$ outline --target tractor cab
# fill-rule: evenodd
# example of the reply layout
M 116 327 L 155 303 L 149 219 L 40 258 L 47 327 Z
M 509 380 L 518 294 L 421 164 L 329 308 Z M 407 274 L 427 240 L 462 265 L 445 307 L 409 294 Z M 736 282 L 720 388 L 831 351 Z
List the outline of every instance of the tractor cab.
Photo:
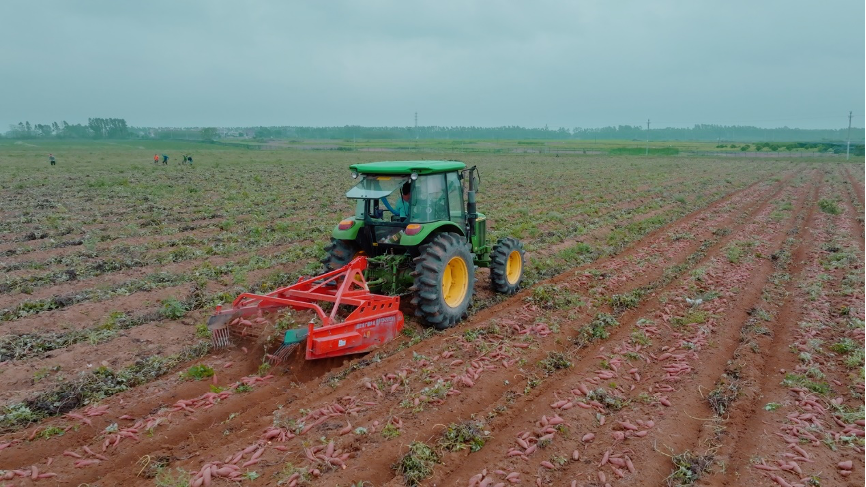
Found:
M 467 214 L 464 202 L 464 188 L 461 182 L 465 164 L 453 161 L 411 161 L 397 162 L 357 164 L 352 166 L 352 176 L 359 181 L 346 194 L 347 198 L 355 201 L 355 215 L 340 222 L 336 231 L 355 231 L 353 239 L 366 254 L 374 256 L 395 250 L 395 247 L 414 248 L 431 232 L 453 232 L 465 237 L 467 233 Z

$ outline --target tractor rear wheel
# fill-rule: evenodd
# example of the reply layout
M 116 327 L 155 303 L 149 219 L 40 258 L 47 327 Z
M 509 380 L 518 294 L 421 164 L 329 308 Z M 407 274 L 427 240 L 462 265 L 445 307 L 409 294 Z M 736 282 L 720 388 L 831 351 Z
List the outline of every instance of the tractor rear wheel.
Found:
M 507 237 L 499 240 L 491 252 L 491 260 L 490 271 L 491 285 L 494 291 L 505 294 L 515 294 L 520 288 L 523 276 L 524 260 L 524 250 L 522 245 L 519 240 L 511 237 Z
M 342 240 L 332 238 L 330 243 L 324 247 L 326 254 L 321 261 L 324 265 L 326 272 L 338 269 L 350 263 L 354 257 L 358 254 L 360 250 L 353 241 Z
M 452 233 L 440 233 L 433 240 L 420 248 L 420 255 L 414 259 L 415 264 L 414 279 L 412 303 L 415 307 L 415 315 L 420 317 L 428 324 L 440 330 L 449 328 L 466 317 L 474 292 L 474 265 L 469 246 L 462 236 Z

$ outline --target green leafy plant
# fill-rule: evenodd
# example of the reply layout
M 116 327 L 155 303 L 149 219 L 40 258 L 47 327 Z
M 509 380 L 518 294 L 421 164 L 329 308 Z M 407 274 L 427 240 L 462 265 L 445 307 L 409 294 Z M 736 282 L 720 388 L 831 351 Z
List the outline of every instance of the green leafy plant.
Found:
M 61 436 L 66 432 L 63 428 L 56 426 L 49 426 L 39 432 L 39 438 L 49 439 L 55 436 Z
M 706 473 L 710 471 L 713 460 L 713 455 L 697 455 L 687 450 L 681 454 L 673 455 L 671 458 L 675 468 L 666 480 L 669 486 L 688 486 L 693 485 Z
M 615 317 L 607 313 L 598 313 L 589 324 L 579 329 L 578 334 L 575 340 L 575 344 L 579 346 L 583 346 L 588 343 L 601 339 L 605 339 L 609 337 L 608 329 L 620 325 Z
M 210 338 L 211 334 L 210 331 L 205 323 L 201 323 L 196 325 L 195 336 L 199 338 Z
M 432 475 L 434 465 L 439 462 L 439 457 L 431 447 L 422 442 L 416 442 L 410 444 L 408 452 L 392 467 L 398 474 L 402 475 L 407 486 L 412 487 L 419 485 L 426 478 Z
M 573 365 L 568 359 L 565 354 L 558 352 L 548 352 L 547 357 L 539 362 L 539 366 L 549 375 L 553 374 L 557 370 L 569 368 Z
M 167 319 L 178 319 L 183 317 L 189 311 L 186 305 L 177 299 L 175 298 L 169 298 L 162 301 L 162 305 L 161 314 Z
M 824 199 L 819 199 L 818 204 L 819 208 L 825 213 L 833 215 L 837 215 L 841 213 L 840 209 L 835 201 Z
M 171 469 L 165 468 L 159 470 L 154 480 L 156 487 L 188 487 L 192 477 L 190 473 L 181 468 L 176 468 L 173 473 Z
M 388 423 L 383 427 L 382 432 L 382 436 L 387 439 L 392 439 L 400 436 L 401 432 L 397 426 L 392 423 Z
M 610 410 L 617 411 L 623 408 L 628 402 L 627 400 L 617 395 L 602 388 L 596 388 L 598 389 L 591 390 L 587 396 L 587 399 L 597 401 Z
M 643 293 L 638 289 L 622 294 L 614 294 L 610 299 L 611 305 L 617 313 L 629 309 L 636 308 L 640 302 Z
M 478 452 L 484 445 L 489 433 L 484 431 L 482 423 L 475 421 L 467 421 L 460 423 L 452 423 L 447 426 L 439 441 L 439 446 L 448 451 L 459 451 L 467 448 L 472 452 Z
M 189 380 L 197 380 L 197 381 L 209 378 L 214 375 L 214 369 L 206 365 L 202 364 L 198 364 L 190 367 L 187 371 L 182 374 L 182 377 Z

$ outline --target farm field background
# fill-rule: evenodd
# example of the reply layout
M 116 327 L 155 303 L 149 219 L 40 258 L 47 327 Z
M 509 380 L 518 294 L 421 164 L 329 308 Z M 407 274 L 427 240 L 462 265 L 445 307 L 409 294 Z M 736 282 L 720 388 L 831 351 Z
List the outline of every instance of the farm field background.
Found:
M 575 154 L 517 154 L 211 149 L 202 144 L 122 142 L 0 146 L 0 480 L 10 485 L 404 485 L 493 485 L 516 480 L 519 485 L 840 485 L 863 485 L 864 175 L 862 156 L 847 164 L 839 158 L 624 157 Z M 245 347 L 212 352 L 203 325 L 216 304 L 229 302 L 242 291 L 268 291 L 319 271 L 322 248 L 336 222 L 353 210 L 343 195 L 352 183 L 347 166 L 360 161 L 457 158 L 482 170 L 479 209 L 487 215 L 492 239 L 511 235 L 524 241 L 529 259 L 525 291 L 507 299 L 487 291 L 485 270 L 479 270 L 474 316 L 445 333 L 434 332 L 409 321 L 403 336 L 370 355 L 268 368 L 262 357 L 276 346 L 277 329 Z M 170 154 L 169 165 L 152 164 L 153 152 Z M 187 150 L 196 156 L 192 167 L 177 164 Z M 58 166 L 48 166 L 47 152 L 57 154 Z

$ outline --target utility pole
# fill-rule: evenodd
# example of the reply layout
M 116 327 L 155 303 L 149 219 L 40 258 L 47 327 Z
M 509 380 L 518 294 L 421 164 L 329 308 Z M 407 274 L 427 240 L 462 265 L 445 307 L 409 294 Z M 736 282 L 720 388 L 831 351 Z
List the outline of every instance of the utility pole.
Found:
M 647 121 L 647 125 L 646 144 L 646 150 L 645 155 L 648 156 L 648 152 L 649 146 L 648 140 L 650 127 L 650 119 L 648 119 Z
M 416 110 L 415 115 L 415 138 L 417 141 L 419 137 L 418 130 L 418 115 Z
M 846 160 L 850 160 L 850 131 L 851 129 L 852 111 L 849 111 L 849 123 L 848 128 L 847 145 L 846 156 Z

